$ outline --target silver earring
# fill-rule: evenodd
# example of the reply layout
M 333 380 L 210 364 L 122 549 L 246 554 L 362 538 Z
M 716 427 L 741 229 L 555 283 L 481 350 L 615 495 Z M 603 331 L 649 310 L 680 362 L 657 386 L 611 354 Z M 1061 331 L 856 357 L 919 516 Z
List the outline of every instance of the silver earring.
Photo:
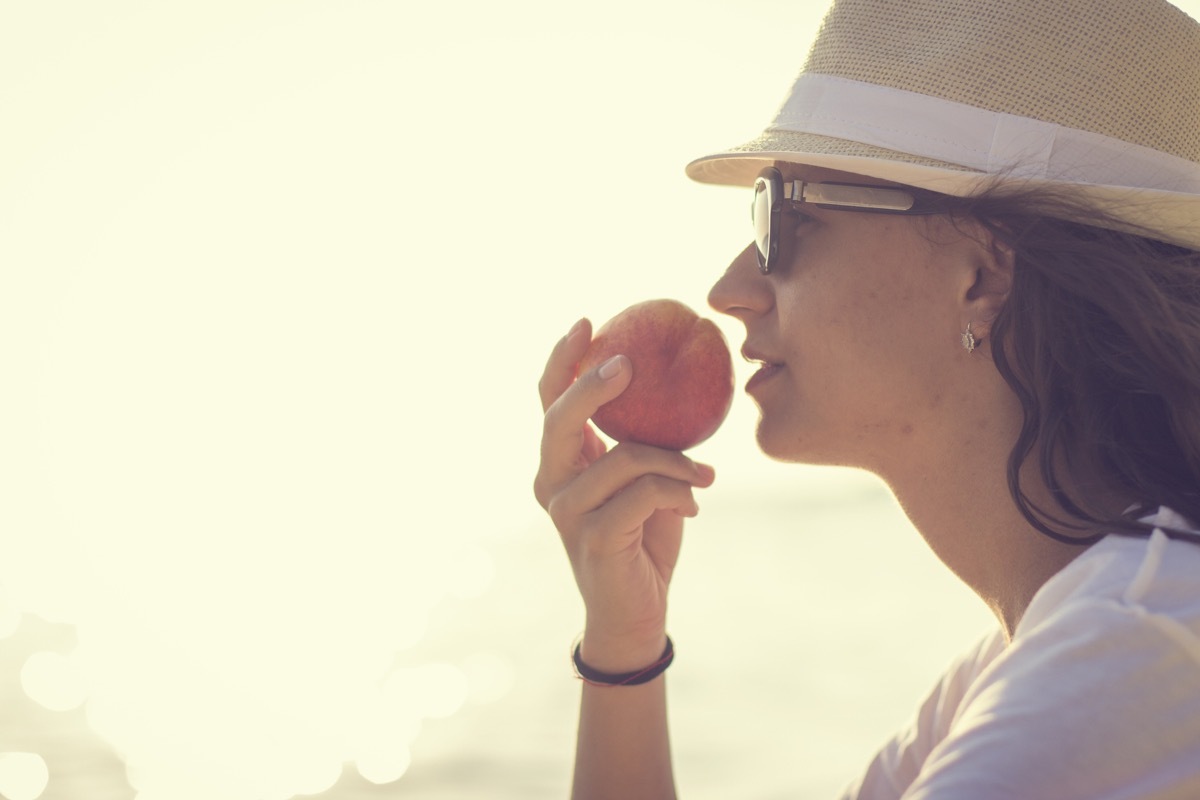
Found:
M 975 349 L 976 344 L 976 340 L 971 328 L 971 322 L 967 322 L 966 330 L 961 334 L 961 342 L 964 349 L 969 353 Z

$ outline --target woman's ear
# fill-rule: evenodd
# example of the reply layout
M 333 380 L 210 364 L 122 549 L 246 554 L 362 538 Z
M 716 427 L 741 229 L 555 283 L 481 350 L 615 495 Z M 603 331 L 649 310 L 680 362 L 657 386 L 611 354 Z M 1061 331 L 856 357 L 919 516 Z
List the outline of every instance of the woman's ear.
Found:
M 992 324 L 1007 301 L 1013 285 L 1015 265 L 1015 255 L 1012 249 L 998 238 L 995 233 L 981 223 L 971 221 L 959 223 L 967 242 L 962 283 L 963 327 L 970 321 L 976 339 L 985 339 L 990 333 Z

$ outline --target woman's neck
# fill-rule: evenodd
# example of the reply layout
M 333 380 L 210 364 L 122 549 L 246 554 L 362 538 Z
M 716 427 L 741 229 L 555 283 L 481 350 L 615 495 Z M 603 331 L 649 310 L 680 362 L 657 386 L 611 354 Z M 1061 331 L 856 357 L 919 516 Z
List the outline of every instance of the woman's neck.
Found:
M 909 518 L 937 556 L 992 609 L 1010 640 L 1034 595 L 1046 581 L 1087 549 L 1083 546 L 1066 544 L 1042 534 L 1020 513 L 1009 491 L 1006 469 L 1009 451 L 1016 437 L 1015 420 L 1008 425 L 997 425 L 994 416 L 989 426 L 972 426 L 971 435 L 946 436 L 941 446 L 928 448 L 924 459 L 920 447 L 895 468 L 878 470 L 881 476 L 888 483 Z M 1054 508 L 1039 476 L 1031 466 L 1022 472 L 1022 485 L 1033 502 L 1044 508 Z M 961 442 L 961 446 L 946 449 L 945 440 Z

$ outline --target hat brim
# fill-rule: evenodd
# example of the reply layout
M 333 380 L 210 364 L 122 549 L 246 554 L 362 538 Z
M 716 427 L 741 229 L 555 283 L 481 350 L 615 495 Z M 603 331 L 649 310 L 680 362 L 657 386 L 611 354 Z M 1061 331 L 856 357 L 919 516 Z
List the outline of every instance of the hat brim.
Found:
M 742 186 L 751 186 L 762 167 L 775 162 L 782 162 L 829 168 L 959 196 L 965 196 L 984 174 L 966 167 L 903 153 L 857 142 L 816 134 L 785 131 L 768 131 L 755 140 L 740 146 L 695 160 L 687 166 L 688 177 L 703 183 Z
M 767 132 L 749 143 L 694 160 L 685 169 L 689 177 L 701 183 L 750 187 L 762 168 L 779 162 L 833 169 L 955 196 L 969 197 L 990 186 L 1030 189 L 1040 186 L 1069 191 L 1099 210 L 1106 211 L 1130 223 L 1130 229 L 1142 235 L 1152 231 L 1155 238 L 1200 251 L 1200 196 L 1189 193 L 1022 178 L 996 180 L 995 176 L 963 166 L 907 154 L 857 142 L 815 134 L 775 130 Z

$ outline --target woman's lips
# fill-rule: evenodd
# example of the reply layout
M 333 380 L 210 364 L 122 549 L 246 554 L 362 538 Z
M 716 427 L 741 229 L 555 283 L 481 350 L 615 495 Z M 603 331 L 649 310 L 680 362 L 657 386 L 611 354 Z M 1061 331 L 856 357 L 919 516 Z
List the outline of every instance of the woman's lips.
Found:
M 779 373 L 785 368 L 782 364 L 770 363 L 761 363 L 760 367 L 748 381 L 745 387 L 745 391 L 750 393 Z
M 747 346 L 743 346 L 741 353 L 748 362 L 759 364 L 759 368 L 746 384 L 745 390 L 749 392 L 768 381 L 784 369 L 783 363 L 772 361 L 770 357 Z

